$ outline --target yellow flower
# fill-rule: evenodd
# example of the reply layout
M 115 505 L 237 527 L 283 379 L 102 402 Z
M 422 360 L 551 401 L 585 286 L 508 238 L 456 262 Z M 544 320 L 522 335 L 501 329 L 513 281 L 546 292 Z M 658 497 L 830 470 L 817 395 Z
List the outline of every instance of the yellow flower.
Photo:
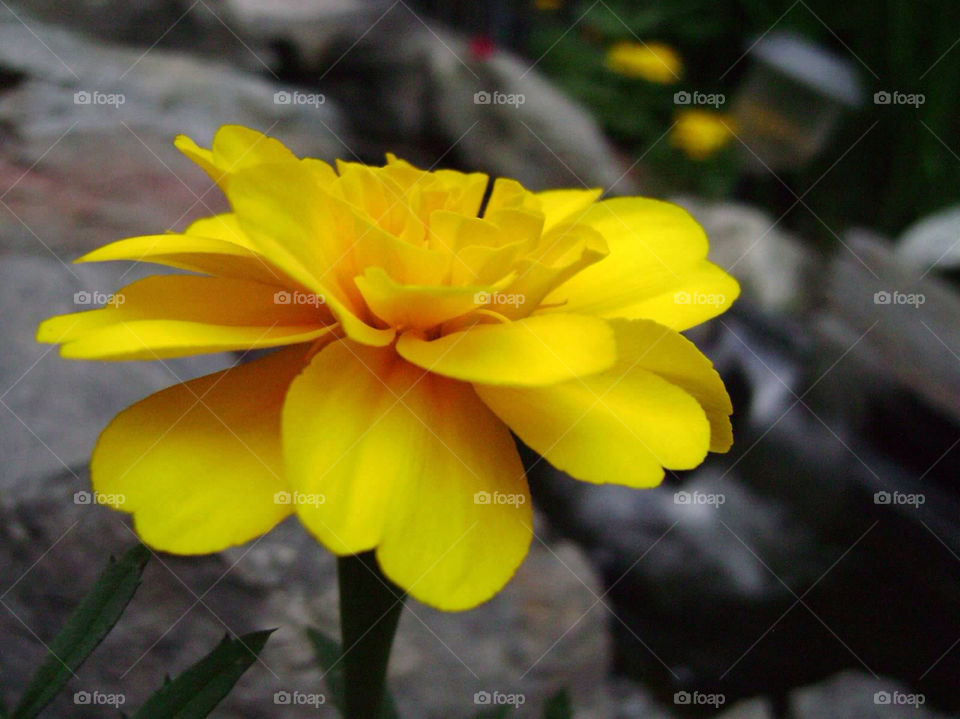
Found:
M 657 42 L 645 43 L 624 41 L 615 44 L 607 51 L 606 62 L 608 69 L 624 76 L 643 79 L 658 84 L 670 84 L 679 80 L 682 70 L 682 60 L 673 48 L 665 44 Z
M 689 109 L 678 113 L 675 124 L 670 133 L 670 141 L 672 145 L 681 149 L 689 158 L 700 161 L 707 159 L 730 143 L 733 137 L 731 129 L 734 120 L 728 116 L 698 109 Z
M 144 260 L 200 274 L 151 276 L 118 290 L 117 301 L 102 309 L 49 318 L 39 328 L 38 341 L 59 344 L 63 358 L 144 361 L 213 352 L 284 347 L 265 357 L 160 391 L 122 412 L 103 431 L 91 460 L 92 487 L 116 508 L 131 513 L 142 541 L 159 550 L 182 554 L 210 553 L 257 538 L 292 513 L 329 549 L 340 556 L 374 549 L 384 573 L 416 598 L 446 611 L 470 608 L 494 595 L 509 580 L 528 550 L 532 529 L 529 491 L 511 431 L 560 469 L 588 482 L 654 487 L 668 469 L 690 469 L 732 443 L 729 398 L 712 364 L 679 332 L 723 312 L 739 292 L 735 280 L 706 260 L 707 238 L 685 210 L 642 197 L 598 200 L 599 190 L 561 190 L 531 193 L 512 180 L 498 179 L 482 211 L 488 176 L 448 171 L 425 172 L 390 155 L 384 168 L 297 158 L 279 142 L 240 126 L 219 129 L 210 151 L 181 136 L 175 144 L 219 183 L 233 211 L 194 222 L 185 232 L 128 238 L 95 250 L 78 261 Z

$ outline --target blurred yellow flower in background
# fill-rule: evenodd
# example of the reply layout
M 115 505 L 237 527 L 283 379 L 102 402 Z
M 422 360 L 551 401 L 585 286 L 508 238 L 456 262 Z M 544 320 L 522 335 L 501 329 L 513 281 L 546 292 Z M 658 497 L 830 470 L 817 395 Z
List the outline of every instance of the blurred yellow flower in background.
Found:
M 678 113 L 670 135 L 671 144 L 680 149 L 691 159 L 701 161 L 708 159 L 729 144 L 733 138 L 733 119 L 728 115 L 697 109 L 687 109 Z
M 656 42 L 644 43 L 640 42 L 624 41 L 615 44 L 609 48 L 606 58 L 607 67 L 612 71 L 627 77 L 643 79 L 656 84 L 670 84 L 679 80 L 683 70 L 682 60 L 676 51 L 667 44 Z
M 135 530 L 148 546 L 180 554 L 205 554 L 252 540 L 292 514 L 333 553 L 346 556 L 374 549 L 383 573 L 417 599 L 444 610 L 469 609 L 499 592 L 526 555 L 533 531 L 529 490 L 511 431 L 555 466 L 584 481 L 651 488 L 671 469 L 689 469 L 731 446 L 730 400 L 712 364 L 680 332 L 722 313 L 740 292 L 736 281 L 707 260 L 707 237 L 679 206 L 643 198 L 599 199 L 599 190 L 528 191 L 515 181 L 497 178 L 484 205 L 489 177 L 446 170 L 423 171 L 390 155 L 384 167 L 298 158 L 279 142 L 244 127 L 219 129 L 208 151 L 181 135 L 176 146 L 210 175 L 229 199 L 231 212 L 195 221 L 186 231 L 125 239 L 95 250 L 78 261 L 142 260 L 197 273 L 151 276 L 122 288 L 106 308 L 49 318 L 38 329 L 38 341 L 60 344 L 63 358 L 106 360 L 152 360 L 204 353 L 282 347 L 270 355 L 157 392 L 119 414 L 102 433 L 91 460 L 92 487 L 103 496 L 124 498 L 114 508 L 133 514 Z

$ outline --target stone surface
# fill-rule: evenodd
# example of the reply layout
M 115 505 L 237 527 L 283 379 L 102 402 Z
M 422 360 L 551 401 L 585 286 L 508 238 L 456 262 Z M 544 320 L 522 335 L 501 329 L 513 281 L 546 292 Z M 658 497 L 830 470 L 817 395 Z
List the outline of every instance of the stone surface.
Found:
M 129 268 L 125 262 L 99 266 L 64 265 L 56 258 L 0 254 L 0 330 L 5 342 L 0 368 L 0 455 L 3 459 L 0 492 L 9 493 L 15 485 L 36 483 L 36 479 L 85 462 L 100 431 L 117 412 L 155 390 L 228 366 L 228 359 L 223 355 L 182 359 L 160 363 L 99 363 L 61 360 L 54 346 L 37 344 L 34 338 L 39 322 L 49 316 L 92 308 L 91 304 L 77 303 L 110 293 L 154 270 L 141 264 L 122 277 Z
M 9 14 L 0 13 L 0 128 L 4 129 L 0 150 L 0 232 L 4 247 L 39 253 L 51 251 L 69 258 L 115 238 L 182 228 L 192 219 L 225 209 L 225 203 L 208 178 L 172 147 L 173 138 L 181 132 L 208 146 L 216 127 L 226 123 L 239 123 L 278 135 L 295 151 L 329 159 L 343 150 L 340 139 L 348 136 L 331 101 L 313 105 L 275 102 L 275 93 L 292 91 L 291 87 L 219 64 L 165 51 L 101 46 L 33 21 L 28 29 Z

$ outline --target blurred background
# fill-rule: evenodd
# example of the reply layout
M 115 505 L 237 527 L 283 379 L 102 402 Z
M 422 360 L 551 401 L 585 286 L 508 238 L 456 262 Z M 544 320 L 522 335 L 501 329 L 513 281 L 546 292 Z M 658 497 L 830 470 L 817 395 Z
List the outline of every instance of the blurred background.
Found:
M 741 281 L 744 293 L 732 311 L 689 334 L 716 363 L 734 398 L 735 449 L 648 492 L 580 484 L 527 456 L 539 521 L 530 558 L 505 592 L 474 613 L 446 616 L 414 603 L 404 614 L 390 676 L 405 717 L 473 717 L 475 692 L 522 692 L 526 703 L 510 715 L 534 717 L 553 690 L 569 687 L 579 717 L 871 718 L 960 716 L 960 42 L 960 4 L 946 0 L 867 2 L 704 0 L 506 0 L 458 4 L 409 0 L 0 0 L 0 508 L 0 700 L 12 704 L 48 642 L 106 559 L 135 540 L 123 516 L 85 502 L 86 463 L 98 432 L 119 409 L 159 388 L 224 367 L 231 358 L 205 357 L 166 363 L 68 364 L 32 340 L 39 319 L 88 305 L 153 268 L 71 266 L 70 259 L 116 238 L 174 229 L 226 206 L 204 175 L 173 150 L 172 138 L 184 132 L 205 146 L 221 123 L 241 123 L 279 137 L 300 154 L 379 163 L 389 150 L 425 168 L 453 167 L 512 177 L 532 187 L 603 187 L 609 195 L 647 194 L 685 205 L 709 232 L 713 259 Z M 310 624 L 337 632 L 335 565 L 294 522 L 256 543 L 209 558 L 153 562 L 131 609 L 48 716 L 96 716 L 73 700 L 74 691 L 122 692 L 133 708 L 163 680 L 204 654 L 223 633 L 281 627 L 216 717 L 334 716 L 332 707 L 278 706 L 274 692 L 315 692 L 321 681 L 301 629 Z

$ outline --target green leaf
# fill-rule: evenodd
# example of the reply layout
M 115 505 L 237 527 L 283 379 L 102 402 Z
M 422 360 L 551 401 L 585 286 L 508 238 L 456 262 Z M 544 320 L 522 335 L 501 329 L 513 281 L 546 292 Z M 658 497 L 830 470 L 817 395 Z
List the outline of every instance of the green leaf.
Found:
M 133 719 L 199 719 L 211 713 L 256 660 L 274 629 L 234 637 L 227 636 L 206 656 L 175 679 L 166 678 L 162 687 L 153 694 L 133 717 Z
M 256 659 L 274 629 L 249 634 L 236 638 L 225 636 L 215 649 L 172 681 L 166 681 L 163 687 L 153 694 L 133 717 L 133 719 L 198 719 L 208 716 Z
M 549 699 L 545 705 L 543 715 L 543 719 L 572 719 L 573 715 L 573 708 L 568 694 L 566 689 L 561 689 Z
M 306 633 L 313 646 L 317 661 L 324 675 L 324 679 L 331 696 L 331 701 L 342 716 L 345 710 L 345 691 L 342 667 L 340 646 L 337 641 L 314 628 L 307 628 Z M 380 719 L 400 719 L 394 700 L 388 692 L 385 696 Z
M 107 566 L 91 589 L 70 615 L 63 628 L 50 644 L 48 656 L 34 674 L 13 714 L 11 719 L 32 719 L 50 702 L 117 622 L 139 586 L 142 572 L 150 556 L 150 551 L 139 543 L 126 552 L 119 561 L 111 557 Z

